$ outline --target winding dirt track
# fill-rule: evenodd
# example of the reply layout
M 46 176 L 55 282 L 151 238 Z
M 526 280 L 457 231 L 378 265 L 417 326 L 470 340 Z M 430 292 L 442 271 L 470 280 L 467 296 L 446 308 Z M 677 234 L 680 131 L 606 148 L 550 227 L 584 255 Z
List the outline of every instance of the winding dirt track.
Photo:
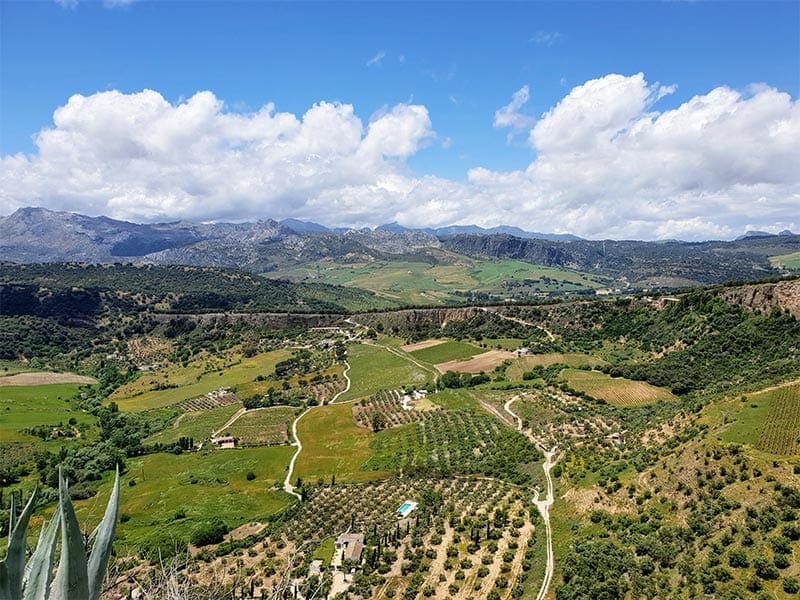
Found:
M 494 314 L 503 319 L 515 322 L 524 325 L 537 328 L 543 331 L 547 336 L 550 341 L 556 340 L 553 333 L 541 325 L 533 323 L 517 318 L 508 316 L 495 311 L 490 311 L 484 307 L 478 307 L 485 312 L 490 312 Z
M 295 487 L 292 485 L 291 480 L 296 460 L 301 452 L 303 447 L 297 432 L 297 424 L 303 416 L 318 406 L 312 406 L 299 415 L 292 423 L 292 434 L 297 446 L 297 450 L 292 457 L 284 483 L 283 490 L 301 500 L 300 494 L 295 491 Z M 351 381 L 348 374 L 350 367 L 349 363 L 345 362 L 346 367 L 343 373 L 343 375 L 347 382 L 345 389 L 334 395 L 330 402 L 332 404 L 343 394 L 350 390 L 351 385 Z
M 544 575 L 540 589 L 535 600 L 544 600 L 547 595 L 554 571 L 554 559 L 552 543 L 552 532 L 549 512 L 554 500 L 554 490 L 550 471 L 559 458 L 555 457 L 556 447 L 546 450 L 534 437 L 529 431 L 522 431 L 522 419 L 511 410 L 511 404 L 520 397 L 515 396 L 504 404 L 504 410 L 516 420 L 518 429 L 536 444 L 544 454 L 545 458 L 542 466 L 547 482 L 547 493 L 545 499 L 539 500 L 540 490 L 535 490 L 533 501 L 542 517 L 545 526 L 547 549 L 547 558 Z

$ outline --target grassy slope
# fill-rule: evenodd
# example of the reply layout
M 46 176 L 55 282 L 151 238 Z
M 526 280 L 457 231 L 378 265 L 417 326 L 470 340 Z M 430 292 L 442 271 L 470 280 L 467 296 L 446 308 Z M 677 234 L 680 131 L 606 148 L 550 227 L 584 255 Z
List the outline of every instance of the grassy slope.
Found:
M 296 462 L 295 474 L 303 479 L 313 482 L 320 478 L 327 482 L 335 474 L 337 481 L 369 481 L 388 477 L 388 473 L 362 470 L 362 466 L 372 454 L 369 445 L 376 435 L 368 430 L 354 424 L 351 404 L 333 404 L 312 409 L 299 422 L 297 428 L 298 434 L 303 443 L 303 449 Z
M 548 353 L 526 356 L 516 360 L 509 366 L 506 372 L 507 377 L 511 380 L 522 380 L 524 372 L 528 371 L 536 366 L 541 366 L 545 367 L 556 364 L 563 364 L 571 367 L 588 366 L 599 366 L 605 363 L 602 359 L 589 355 L 577 353 Z
M 283 443 L 287 438 L 283 431 L 290 433 L 291 424 L 300 410 L 294 407 L 278 406 L 246 412 L 241 416 L 230 426 L 223 431 L 220 435 L 231 435 L 240 439 L 242 443 L 254 445 L 262 443 Z
M 787 455 L 800 455 L 800 446 L 797 442 L 798 438 L 800 418 L 800 383 L 739 397 L 727 399 L 713 405 L 706 410 L 707 422 L 711 425 L 723 425 L 724 429 L 720 434 L 721 441 L 747 444 L 765 452 Z
M 441 344 L 410 352 L 413 357 L 420 361 L 435 364 L 446 362 L 454 360 L 467 359 L 483 352 L 484 350 L 468 343 L 457 341 L 448 341 Z
M 296 281 L 304 279 L 367 289 L 385 297 L 409 303 L 424 304 L 437 304 L 459 298 L 452 292 L 470 290 L 490 292 L 501 294 L 505 292 L 503 281 L 511 280 L 540 279 L 544 277 L 564 282 L 571 289 L 603 287 L 580 273 L 556 269 L 514 260 L 482 261 L 453 254 L 451 264 L 432 265 L 426 262 L 392 261 L 376 261 L 371 263 L 354 265 L 350 264 L 312 263 L 303 267 L 267 274 L 272 277 L 285 277 Z M 535 287 L 544 291 L 564 289 L 554 282 L 540 282 Z
M 796 252 L 790 254 L 770 257 L 770 263 L 774 266 L 783 265 L 784 268 L 794 270 L 800 270 L 800 252 Z
M 432 375 L 415 365 L 410 361 L 396 355 L 381 347 L 360 344 L 349 347 L 348 352 L 348 361 L 351 367 L 349 374 L 352 383 L 349 391 L 340 397 L 340 401 L 360 398 L 371 395 L 380 390 L 395 389 L 408 384 L 422 385 L 432 379 Z
M 129 521 L 118 524 L 118 541 L 114 544 L 119 553 L 127 546 L 134 550 L 143 543 L 151 544 L 176 539 L 187 539 L 199 523 L 220 515 L 230 527 L 262 518 L 288 505 L 292 499 L 289 495 L 271 488 L 282 480 L 294 449 L 287 446 L 224 450 L 203 453 L 175 455 L 169 454 L 155 454 L 128 460 L 128 472 L 122 476 L 120 513 L 130 516 Z M 100 519 L 111 484 L 111 477 L 107 476 L 97 497 L 76 503 L 80 523 L 87 522 L 93 526 Z M 250 470 L 256 474 L 254 481 L 247 481 L 246 474 Z M 174 519 L 178 510 L 184 510 L 186 518 Z M 137 482 L 132 488 L 128 483 L 132 480 Z
M 79 425 L 95 423 L 95 418 L 80 410 L 76 403 L 71 403 L 70 399 L 78 392 L 79 384 L 50 384 L 35 386 L 0 386 L 0 439 L 9 442 L 40 442 L 44 444 L 62 445 L 65 440 L 55 440 L 51 442 L 41 442 L 39 438 L 22 433 L 20 429 L 38 425 L 56 425 L 61 422 L 66 425 L 70 418 L 75 418 Z
M 224 360 L 203 358 L 192 362 L 187 366 L 173 365 L 163 370 L 144 374 L 134 381 L 119 388 L 110 397 L 110 401 L 116 401 L 122 411 L 134 411 L 167 406 L 185 400 L 201 396 L 219 388 L 252 382 L 258 374 L 267 375 L 273 371 L 276 363 L 288 357 L 290 353 L 284 350 L 279 350 L 244 359 L 237 355 L 226 355 Z M 153 391 L 154 384 L 178 385 L 179 387 Z
M 146 439 L 145 444 L 158 443 L 174 443 L 181 437 L 193 438 L 196 444 L 209 439 L 212 432 L 222 426 L 235 412 L 241 408 L 241 404 L 233 404 L 202 411 L 195 411 L 184 413 L 176 422 L 178 427 L 172 426 Z

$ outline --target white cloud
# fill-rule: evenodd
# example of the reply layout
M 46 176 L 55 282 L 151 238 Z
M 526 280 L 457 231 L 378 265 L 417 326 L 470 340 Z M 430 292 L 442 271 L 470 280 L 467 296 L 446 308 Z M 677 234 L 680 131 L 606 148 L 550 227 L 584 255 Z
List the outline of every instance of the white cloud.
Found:
M 277 112 L 270 103 L 252 114 L 225 113 L 223 103 L 210 92 L 201 92 L 174 106 L 153 90 L 137 93 L 103 92 L 88 96 L 75 95 L 54 113 L 54 127 L 40 132 L 34 139 L 39 151 L 33 156 L 16 155 L 3 157 L 0 166 L 0 213 L 26 205 L 39 205 L 133 219 L 243 219 L 266 216 L 287 216 L 300 213 L 308 201 L 326 191 L 353 185 L 377 185 L 403 167 L 404 160 L 428 142 L 433 135 L 426 107 L 400 104 L 364 125 L 349 105 L 319 102 L 301 116 Z
M 530 90 L 527 84 L 513 94 L 510 103 L 496 110 L 494 117 L 493 126 L 496 128 L 503 128 L 508 127 L 514 130 L 519 130 L 524 129 L 530 126 L 535 122 L 535 118 L 530 115 L 521 113 L 520 110 L 530 99 Z
M 722 86 L 688 99 L 667 110 L 655 111 L 659 97 L 676 92 L 674 87 L 648 83 L 642 74 L 628 76 L 609 74 L 576 87 L 530 126 L 528 139 L 537 157 L 526 169 L 503 172 L 475 166 L 463 182 L 411 172 L 405 161 L 436 139 L 426 107 L 409 103 L 385 108 L 363 123 L 349 104 L 316 103 L 302 115 L 279 112 L 270 103 L 253 113 L 229 112 L 212 92 L 202 92 L 174 105 L 152 90 L 127 95 L 116 91 L 73 97 L 54 113 L 53 126 L 36 135 L 36 153 L 11 155 L 0 158 L 0 215 L 29 204 L 135 220 L 184 219 L 208 220 L 298 216 L 334 225 L 362 225 L 396 221 L 411 226 L 475 223 L 486 227 L 503 223 L 538 230 L 574 233 L 588 237 L 705 239 L 734 237 L 748 229 L 800 229 L 800 103 L 788 94 L 760 84 L 742 92 Z M 523 107 L 530 90 L 521 89 L 509 105 Z
M 386 51 L 382 50 L 378 52 L 371 58 L 366 62 L 366 67 L 376 66 L 380 66 L 383 60 L 386 56 Z
M 537 30 L 530 39 L 530 41 L 539 45 L 550 47 L 562 42 L 564 39 L 564 35 L 558 31 L 551 31 Z

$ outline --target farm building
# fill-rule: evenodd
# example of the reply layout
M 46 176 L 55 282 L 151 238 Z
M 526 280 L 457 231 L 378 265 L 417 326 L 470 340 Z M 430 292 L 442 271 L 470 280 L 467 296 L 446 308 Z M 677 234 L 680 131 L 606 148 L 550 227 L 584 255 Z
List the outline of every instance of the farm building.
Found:
M 360 562 L 365 539 L 364 534 L 358 533 L 344 533 L 337 538 L 334 545 L 336 550 L 342 552 L 342 561 L 348 560 Z
M 237 440 L 234 436 L 222 436 L 220 437 L 212 437 L 211 440 L 212 443 L 218 446 L 222 449 L 227 449 L 236 448 Z
M 408 516 L 411 512 L 417 508 L 418 505 L 415 501 L 407 500 L 397 508 L 397 513 L 399 518 L 404 518 Z

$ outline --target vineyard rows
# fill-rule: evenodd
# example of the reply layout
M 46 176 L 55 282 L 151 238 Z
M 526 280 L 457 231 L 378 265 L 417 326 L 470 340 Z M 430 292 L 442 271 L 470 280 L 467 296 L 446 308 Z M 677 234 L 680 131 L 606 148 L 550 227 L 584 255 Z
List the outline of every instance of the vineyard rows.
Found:
M 207 410 L 240 402 L 239 398 L 234 393 L 215 391 L 200 397 L 182 401 L 171 406 L 185 412 L 189 412 Z
M 768 413 L 760 430 L 756 447 L 766 452 L 779 455 L 792 455 L 800 453 L 800 385 L 781 388 L 768 392 L 769 398 L 764 395 L 759 398 L 769 402 Z

